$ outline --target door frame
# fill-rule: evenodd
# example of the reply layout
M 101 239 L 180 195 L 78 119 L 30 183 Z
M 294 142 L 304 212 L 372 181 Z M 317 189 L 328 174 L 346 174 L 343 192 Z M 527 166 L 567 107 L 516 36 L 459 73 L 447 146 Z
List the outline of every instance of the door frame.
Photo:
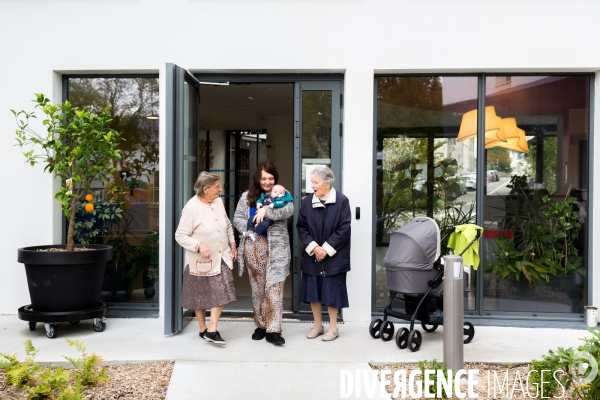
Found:
M 183 270 L 183 250 L 175 241 L 175 231 L 184 205 L 186 200 L 184 190 L 184 172 L 185 108 L 185 82 L 198 88 L 200 83 L 184 68 L 171 63 L 166 63 L 166 84 L 165 121 L 166 125 L 165 136 L 166 145 L 165 152 L 165 208 L 165 265 L 164 272 L 165 286 L 164 335 L 171 335 L 180 332 L 183 328 L 183 309 L 180 304 Z M 195 128 L 198 132 L 198 120 L 200 100 L 198 91 L 196 117 Z
M 183 101 L 183 94 L 171 89 L 176 88 L 181 79 L 192 79 L 199 84 L 207 82 L 252 83 L 288 83 L 294 85 L 294 96 L 299 82 L 338 82 L 342 94 L 343 92 L 344 75 L 339 73 L 325 74 L 258 74 L 212 73 L 192 72 L 173 64 L 168 63 L 166 70 L 166 158 L 165 169 L 166 183 L 165 190 L 167 194 L 165 208 L 166 221 L 165 232 L 166 237 L 165 246 L 166 261 L 165 272 L 165 334 L 169 335 L 181 331 L 183 322 L 183 313 L 178 301 L 181 295 L 181 284 L 183 255 L 183 251 L 176 251 L 178 246 L 174 239 L 174 233 L 183 205 L 182 190 L 183 168 L 182 158 L 183 150 L 182 138 L 178 139 L 183 121 L 183 114 L 179 108 Z M 298 311 L 299 292 L 292 281 L 292 311 Z M 299 273 L 299 263 L 296 255 L 298 250 L 292 250 L 292 273 Z M 301 176 L 301 159 L 294 160 L 294 183 L 297 176 Z M 342 171 L 342 157 L 343 147 L 340 142 L 339 155 L 339 171 Z M 297 235 L 294 228 L 292 238 L 292 248 L 297 241 Z M 300 138 L 295 137 L 293 153 L 298 145 Z M 299 210 L 300 192 L 297 201 L 295 197 L 295 207 Z M 341 186 L 342 179 L 340 174 L 338 181 Z M 297 210 L 293 220 L 295 224 L 297 216 Z M 296 117 L 296 100 L 295 104 L 294 117 Z

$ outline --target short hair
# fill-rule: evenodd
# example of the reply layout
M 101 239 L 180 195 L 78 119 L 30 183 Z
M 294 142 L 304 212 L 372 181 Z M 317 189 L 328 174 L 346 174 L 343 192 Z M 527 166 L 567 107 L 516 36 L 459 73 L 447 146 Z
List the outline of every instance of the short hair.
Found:
M 329 168 L 325 166 L 318 166 L 312 171 L 311 176 L 317 175 L 323 183 L 333 185 L 335 179 L 333 171 Z
M 215 174 L 207 172 L 201 172 L 198 176 L 194 185 L 194 189 L 197 195 L 204 196 L 204 188 L 209 187 L 213 185 L 220 180 L 219 176 Z

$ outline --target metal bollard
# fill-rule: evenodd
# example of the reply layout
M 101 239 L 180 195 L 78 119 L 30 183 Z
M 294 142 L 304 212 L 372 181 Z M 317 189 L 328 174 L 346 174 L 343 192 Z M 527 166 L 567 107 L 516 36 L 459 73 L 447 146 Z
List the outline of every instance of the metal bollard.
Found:
M 463 335 L 464 317 L 464 290 L 462 257 L 453 255 L 444 256 L 445 268 L 443 283 L 443 349 L 444 361 L 448 368 L 452 368 L 455 372 L 464 367 Z

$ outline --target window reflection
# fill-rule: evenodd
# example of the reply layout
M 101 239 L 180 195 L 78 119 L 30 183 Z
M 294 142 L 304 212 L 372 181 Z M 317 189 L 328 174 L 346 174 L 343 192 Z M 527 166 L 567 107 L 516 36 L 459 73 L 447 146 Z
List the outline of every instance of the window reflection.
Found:
M 436 220 L 442 231 L 447 227 L 474 221 L 475 213 L 476 147 L 473 141 L 460 142 L 456 140 L 463 114 L 470 110 L 465 102 L 477 96 L 477 77 L 465 77 L 425 76 L 421 77 L 378 77 L 377 82 L 377 142 L 376 249 L 376 307 L 384 307 L 389 300 L 383 259 L 387 251 L 390 234 L 417 216 L 425 215 Z M 470 290 L 466 303 L 467 309 L 475 309 L 475 278 L 472 272 L 468 279 Z
M 495 77 L 488 77 L 486 83 L 486 105 L 494 107 L 500 118 L 514 118 L 519 129 L 524 131 L 527 142 L 526 151 L 520 148 L 491 147 L 485 152 L 488 171 L 495 170 L 500 177 L 499 181 L 489 181 L 484 202 L 486 235 L 484 242 L 486 270 L 484 277 L 484 310 L 559 313 L 581 313 L 587 301 L 585 246 L 587 234 L 586 212 L 588 157 L 587 153 L 589 98 L 589 76 L 512 76 L 500 81 Z
M 107 212 L 96 216 L 94 226 L 86 225 L 85 214 L 78 214 L 77 222 L 81 222 L 78 236 L 81 242 L 107 243 L 113 246 L 113 259 L 108 262 L 102 292 L 102 299 L 107 302 L 158 303 L 158 238 L 159 202 L 158 159 L 159 129 L 158 125 L 159 95 L 158 78 L 144 78 L 140 77 L 122 78 L 111 77 L 97 78 L 73 77 L 68 79 L 68 99 L 76 107 L 88 106 L 93 111 L 97 111 L 109 105 L 112 118 L 111 127 L 120 132 L 125 140 L 120 146 L 122 159 L 115 165 L 116 172 L 108 177 L 103 186 L 98 181 L 92 188 L 98 211 L 122 209 L 122 218 L 115 218 L 113 213 Z M 106 190 L 110 187 L 117 187 L 119 195 L 115 197 L 106 197 Z

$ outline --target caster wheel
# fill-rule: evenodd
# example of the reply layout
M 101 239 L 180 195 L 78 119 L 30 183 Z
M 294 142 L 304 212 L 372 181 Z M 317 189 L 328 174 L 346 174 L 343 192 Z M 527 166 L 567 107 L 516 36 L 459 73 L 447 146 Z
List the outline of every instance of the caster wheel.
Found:
M 473 325 L 469 322 L 464 322 L 465 327 L 464 330 L 464 335 L 468 337 L 464 339 L 464 344 L 466 344 L 470 343 L 474 336 L 475 330 Z
M 380 319 L 376 319 L 371 322 L 371 323 L 369 327 L 369 332 L 371 336 L 371 337 L 376 339 L 380 338 L 380 329 L 383 321 Z
M 68 322 L 72 325 L 76 325 L 79 324 L 80 321 L 70 321 Z
M 403 327 L 397 332 L 396 337 L 396 344 L 400 349 L 404 349 L 408 346 L 408 342 L 409 330 L 405 327 Z
M 422 336 L 419 330 L 414 330 L 409 333 L 408 338 L 408 348 L 413 352 L 414 352 L 418 351 L 421 345 L 422 340 Z
M 106 324 L 105 322 L 101 321 L 97 322 L 94 322 L 94 323 L 93 327 L 96 332 L 101 332 L 105 330 Z
M 55 325 L 53 324 L 45 324 L 46 334 L 47 337 L 51 339 L 53 339 L 57 337 L 57 330 Z
M 439 325 L 437 324 L 431 324 L 431 327 L 429 327 L 429 324 L 426 324 L 422 322 L 421 325 L 424 331 L 429 332 L 433 332 L 437 329 Z
M 384 321 L 381 328 L 381 339 L 384 341 L 389 341 L 393 339 L 394 331 L 395 329 L 393 323 L 390 321 Z
M 144 291 L 144 295 L 146 299 L 148 299 L 153 298 L 155 294 L 155 289 L 153 288 L 149 288 L 151 289 L 145 289 Z
M 32 321 L 29 321 L 28 326 L 29 324 L 29 330 L 31 331 L 35 331 L 37 323 Z

